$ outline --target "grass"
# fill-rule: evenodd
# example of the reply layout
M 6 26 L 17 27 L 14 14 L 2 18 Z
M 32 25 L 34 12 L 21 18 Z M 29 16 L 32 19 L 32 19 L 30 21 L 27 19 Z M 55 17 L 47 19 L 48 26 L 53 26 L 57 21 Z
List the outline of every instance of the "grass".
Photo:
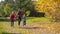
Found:
M 44 17 L 39 18 L 41 17 L 32 17 L 34 18 L 31 17 L 29 18 L 27 18 L 27 22 L 28 22 L 32 23 L 30 22 L 37 23 L 39 22 L 42 23 L 40 22 L 45 23 L 51 23 L 51 21 L 48 21 L 50 20 Z
M 50 23 L 51 22 L 48 18 L 42 17 L 27 17 L 27 20 L 26 21 L 30 23 L 33 22 L 34 23 L 39 22 L 46 23 Z M 5 18 L 2 18 L 1 16 L 0 21 L 1 22 L 10 22 L 9 19 L 9 17 Z M 16 19 L 15 21 L 17 21 Z
M 56 34 L 54 32 L 58 33 L 59 34 L 60 34 L 60 24 L 58 23 L 56 23 L 52 24 L 50 20 L 44 17 L 38 18 L 40 17 L 27 17 L 27 22 L 26 27 L 23 27 L 23 25 L 22 21 L 20 27 L 21 25 L 20 29 L 17 24 L 17 19 L 15 22 L 14 27 L 11 27 L 10 24 L 9 18 L 2 18 L 4 19 L 0 18 L 1 22 L 0 20 L 0 33 L 3 34 L 15 33 L 24 34 L 44 34 L 42 33 L 47 34 L 49 32 L 51 34 L 51 30 L 53 34 Z M 1 19 L 2 19 L 2 20 L 1 21 Z M 48 24 L 47 25 L 47 23 L 48 23 Z
M 0 33 L 6 32 L 4 28 L 3 22 L 2 24 L 0 21 Z

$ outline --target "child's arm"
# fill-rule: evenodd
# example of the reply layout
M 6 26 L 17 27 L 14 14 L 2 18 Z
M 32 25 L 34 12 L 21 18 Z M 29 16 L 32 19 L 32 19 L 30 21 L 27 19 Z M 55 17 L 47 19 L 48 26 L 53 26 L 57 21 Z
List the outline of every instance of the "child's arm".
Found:
M 17 11 L 15 18 L 19 17 L 18 16 L 18 13 Z

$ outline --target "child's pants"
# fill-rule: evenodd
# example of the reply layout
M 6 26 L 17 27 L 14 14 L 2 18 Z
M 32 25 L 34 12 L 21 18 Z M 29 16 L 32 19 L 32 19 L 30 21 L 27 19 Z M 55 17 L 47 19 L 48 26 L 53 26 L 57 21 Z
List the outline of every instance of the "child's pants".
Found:
M 18 18 L 18 26 L 20 26 L 21 18 Z
M 26 21 L 23 21 L 23 26 L 26 25 Z
M 26 17 L 24 17 L 23 20 L 23 26 L 26 25 Z
M 11 26 L 14 26 L 14 20 L 11 20 Z

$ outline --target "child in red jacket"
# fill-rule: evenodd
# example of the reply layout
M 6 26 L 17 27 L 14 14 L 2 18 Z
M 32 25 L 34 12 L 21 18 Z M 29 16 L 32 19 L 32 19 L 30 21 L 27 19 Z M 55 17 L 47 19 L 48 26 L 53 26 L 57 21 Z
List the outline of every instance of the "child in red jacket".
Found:
M 15 16 L 13 10 L 12 13 L 10 15 L 11 26 L 14 26 L 14 20 Z

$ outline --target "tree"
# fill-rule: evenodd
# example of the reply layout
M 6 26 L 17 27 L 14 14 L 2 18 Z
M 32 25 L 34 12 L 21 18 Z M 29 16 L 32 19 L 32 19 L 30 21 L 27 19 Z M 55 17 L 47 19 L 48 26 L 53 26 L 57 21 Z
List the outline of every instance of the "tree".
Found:
M 5 15 L 9 16 L 12 10 L 12 9 L 9 3 L 7 3 L 4 7 L 4 11 Z
M 35 6 L 35 10 L 37 10 L 37 12 L 44 12 L 45 13 L 45 17 L 49 18 L 50 19 L 52 20 L 50 21 L 55 21 L 59 19 L 58 17 L 60 12 L 59 8 L 60 10 L 60 0 L 39 0 L 36 2 L 34 2 Z
M 24 11 L 30 11 L 33 16 L 34 8 L 34 6 L 31 0 L 6 0 L 2 3 L 4 4 L 3 9 L 3 13 L 4 11 L 5 15 L 9 15 L 10 14 L 12 10 L 16 10 L 20 9 Z

